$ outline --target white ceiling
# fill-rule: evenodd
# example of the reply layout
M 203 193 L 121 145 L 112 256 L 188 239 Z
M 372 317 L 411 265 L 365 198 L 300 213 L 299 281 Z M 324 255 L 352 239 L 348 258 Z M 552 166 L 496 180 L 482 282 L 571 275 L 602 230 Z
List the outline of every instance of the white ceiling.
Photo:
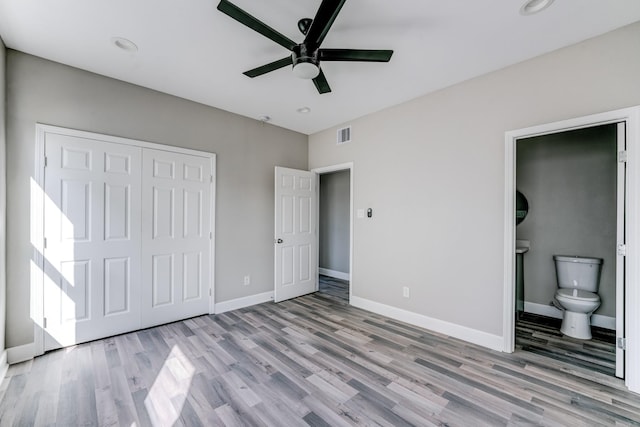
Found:
M 348 0 L 323 44 L 327 48 L 393 49 L 395 53 L 389 63 L 353 63 L 325 62 L 322 67 L 333 92 L 319 95 L 311 81 L 296 79 L 288 67 L 253 79 L 244 76 L 242 72 L 286 56 L 287 50 L 216 10 L 217 0 L 0 0 L 0 36 L 10 48 L 257 119 L 261 115 L 269 115 L 273 124 L 304 133 L 310 134 L 459 82 L 589 38 L 640 20 L 640 0 L 558 0 L 542 13 L 528 17 L 518 14 L 524 0 Z M 297 20 L 314 16 L 321 0 L 230 0 L 235 4 L 294 41 L 302 41 L 303 37 L 297 30 Z M 138 53 L 125 52 L 115 47 L 110 40 L 117 36 L 129 39 L 139 47 Z M 311 114 L 300 114 L 295 110 L 304 106 L 311 107 Z

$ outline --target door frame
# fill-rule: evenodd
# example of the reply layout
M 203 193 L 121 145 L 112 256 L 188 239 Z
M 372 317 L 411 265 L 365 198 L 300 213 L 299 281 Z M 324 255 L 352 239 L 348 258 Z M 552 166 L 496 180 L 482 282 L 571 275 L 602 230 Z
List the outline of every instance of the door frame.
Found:
M 38 356 L 44 354 L 44 270 L 44 213 L 45 199 L 44 184 L 46 163 L 45 158 L 45 143 L 47 134 L 57 134 L 137 147 L 198 156 L 209 158 L 211 165 L 210 207 L 211 211 L 210 262 L 211 262 L 210 275 L 209 314 L 214 314 L 215 300 L 215 235 L 216 179 L 216 154 L 207 152 L 138 140 L 38 123 L 36 123 L 35 142 L 34 176 L 30 184 L 30 204 L 31 208 L 30 227 L 31 244 L 33 249 L 30 272 L 30 303 L 31 311 L 30 316 L 34 324 L 33 356 Z
M 320 181 L 319 176 L 325 174 L 349 170 L 350 174 L 349 191 L 349 258 L 349 304 L 351 303 L 353 286 L 353 244 L 354 200 L 353 193 L 354 171 L 354 166 L 353 162 L 349 162 L 311 169 L 317 176 L 316 183 L 317 188 L 316 195 L 316 207 L 317 211 L 316 216 L 316 252 L 318 259 L 316 265 L 316 290 L 319 290 L 319 256 L 320 258 L 319 248 L 320 200 L 320 194 L 319 189 Z
M 505 141 L 504 244 L 503 313 L 503 351 L 511 353 L 515 350 L 515 233 L 515 218 L 513 214 L 515 209 L 516 145 L 518 139 L 543 135 L 620 122 L 626 122 L 627 162 L 627 208 L 625 213 L 626 231 L 625 306 L 624 312 L 627 343 L 625 355 L 625 384 L 630 391 L 640 393 L 640 364 L 632 363 L 640 358 L 640 227 L 638 223 L 640 217 L 640 133 L 640 106 L 569 119 L 505 132 Z

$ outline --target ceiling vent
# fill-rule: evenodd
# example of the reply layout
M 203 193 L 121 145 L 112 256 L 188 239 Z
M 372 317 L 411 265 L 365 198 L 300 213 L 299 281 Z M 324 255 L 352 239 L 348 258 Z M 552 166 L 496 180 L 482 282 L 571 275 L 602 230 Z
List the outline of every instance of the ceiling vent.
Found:
M 348 126 L 337 130 L 337 145 L 339 145 L 347 143 L 351 141 L 351 126 Z

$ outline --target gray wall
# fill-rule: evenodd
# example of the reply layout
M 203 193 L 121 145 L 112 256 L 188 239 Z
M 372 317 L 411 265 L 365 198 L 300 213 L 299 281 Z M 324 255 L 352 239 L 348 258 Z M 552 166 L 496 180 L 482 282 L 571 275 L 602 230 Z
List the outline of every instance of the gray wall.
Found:
M 10 50 L 7 57 L 7 157 L 11 159 L 8 165 L 8 232 L 7 307 L 7 343 L 9 347 L 33 342 L 33 325 L 29 317 L 29 264 L 31 257 L 29 238 L 29 185 L 34 167 L 34 147 L 36 122 L 217 153 L 216 258 L 215 271 L 216 303 L 273 290 L 273 179 L 275 165 L 307 170 L 307 136 L 182 99 Z M 251 285 L 243 286 L 244 274 L 251 274 Z
M 6 50 L 2 40 L 0 38 L 0 354 L 1 356 L 5 349 L 6 299 L 6 235 L 6 165 L 6 127 L 5 123 L 6 117 L 6 95 L 5 86 Z
M 553 254 L 589 256 L 604 259 L 599 292 L 602 302 L 597 314 L 615 317 L 616 208 L 616 173 L 617 169 L 616 124 L 519 140 L 516 146 L 517 151 L 516 176 L 517 187 L 528 199 L 530 208 L 528 216 L 516 229 L 517 238 L 531 241 L 531 250 L 524 255 L 525 301 L 547 305 L 553 298 L 557 288 Z
M 346 170 L 327 174 L 320 175 L 319 238 L 319 267 L 344 273 L 349 273 L 349 252 L 350 238 L 349 234 L 350 218 L 350 171 Z
M 503 324 L 505 144 L 504 137 L 506 131 L 640 104 L 640 56 L 637 51 L 640 40 L 640 22 L 621 29 L 479 77 L 391 108 L 352 121 L 354 140 L 349 144 L 336 147 L 335 132 L 342 124 L 310 136 L 309 161 L 311 169 L 350 161 L 354 163 L 354 209 L 372 207 L 375 215 L 370 219 L 354 219 L 351 295 L 442 321 L 501 337 Z M 402 298 L 402 286 L 410 287 L 411 298 Z

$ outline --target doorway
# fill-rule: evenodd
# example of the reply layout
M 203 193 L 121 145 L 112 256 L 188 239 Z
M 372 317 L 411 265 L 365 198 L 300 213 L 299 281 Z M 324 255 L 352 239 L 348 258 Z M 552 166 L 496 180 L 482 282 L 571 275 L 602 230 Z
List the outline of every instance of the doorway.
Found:
M 618 163 L 617 153 L 624 150 L 624 124 L 613 123 L 518 139 L 516 143 L 516 188 L 528 209 L 516 221 L 516 345 L 518 349 L 561 360 L 566 360 L 577 366 L 609 375 L 623 377 L 624 364 L 622 359 L 616 373 L 616 291 L 618 278 L 623 291 L 624 266 L 617 267 L 617 243 L 624 244 L 623 232 L 618 243 L 617 230 L 624 230 L 624 192 L 625 178 L 624 163 Z M 560 334 L 563 311 L 556 307 L 555 298 L 557 283 L 553 259 L 554 255 L 568 255 L 592 258 L 601 262 L 598 288 L 599 304 L 590 319 L 593 338 L 585 341 Z M 617 208 L 617 194 L 621 194 L 620 209 Z M 621 146 L 618 149 L 618 133 L 622 133 Z M 622 176 L 618 179 L 618 167 L 622 167 Z
M 351 292 L 352 240 L 352 164 L 346 164 L 312 170 L 318 175 L 318 212 L 317 219 L 318 241 L 318 290 L 329 297 L 344 303 L 349 303 Z
M 516 142 L 521 139 L 615 123 L 624 123 L 624 134 L 628 149 L 622 155 L 628 159 L 626 166 L 627 181 L 626 192 L 626 209 L 624 215 L 626 227 L 623 232 L 625 239 L 622 254 L 624 261 L 624 287 L 622 292 L 615 292 L 618 297 L 617 305 L 625 313 L 615 318 L 624 321 L 625 328 L 624 335 L 616 337 L 616 351 L 621 357 L 626 368 L 625 376 L 625 384 L 631 391 L 640 392 L 640 367 L 630 362 L 640 356 L 640 347 L 632 343 L 640 337 L 640 308 L 640 287 L 637 281 L 639 261 L 636 248 L 640 242 L 640 230 L 637 225 L 638 214 L 638 191 L 640 184 L 637 168 L 640 158 L 640 107 L 626 109 L 609 112 L 507 132 L 505 136 L 505 227 L 504 256 L 505 274 L 504 278 L 503 321 L 504 352 L 513 352 L 515 348 L 515 251 L 516 247 L 515 214 L 516 168 Z

